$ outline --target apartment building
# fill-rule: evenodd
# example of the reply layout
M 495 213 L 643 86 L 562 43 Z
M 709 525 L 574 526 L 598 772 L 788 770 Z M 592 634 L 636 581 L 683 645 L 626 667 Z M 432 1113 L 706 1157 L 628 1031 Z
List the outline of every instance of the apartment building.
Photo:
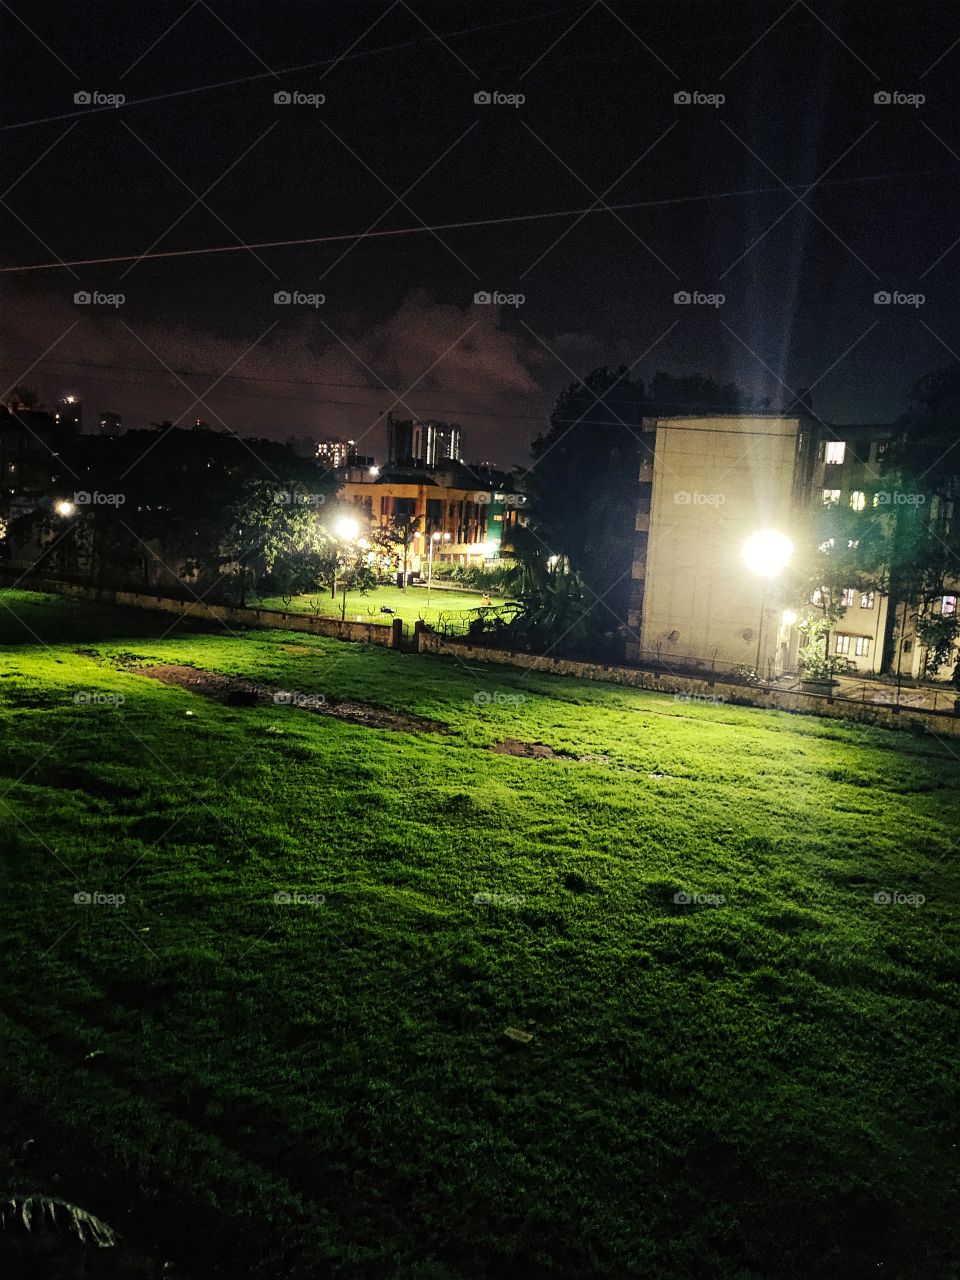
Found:
M 902 498 L 883 475 L 883 461 L 895 433 L 892 425 L 824 425 L 802 411 L 796 416 L 741 414 L 649 417 L 642 421 L 643 459 L 640 475 L 630 604 L 628 658 L 722 669 L 740 665 L 774 675 L 796 670 L 800 638 L 789 569 L 769 579 L 751 570 L 745 550 L 751 538 L 768 533 L 796 541 L 802 508 L 815 504 L 849 506 L 854 512 L 891 507 Z M 860 590 L 853 582 L 842 591 L 843 617 L 830 629 L 830 652 L 852 672 L 876 673 L 884 669 L 915 677 L 924 673 L 925 655 L 910 616 L 891 618 L 888 599 L 880 592 Z M 955 614 L 960 596 L 960 583 L 956 594 L 944 594 L 934 611 Z M 947 676 L 953 664 L 948 662 L 939 674 Z M 821 604 L 815 591 L 810 604 Z

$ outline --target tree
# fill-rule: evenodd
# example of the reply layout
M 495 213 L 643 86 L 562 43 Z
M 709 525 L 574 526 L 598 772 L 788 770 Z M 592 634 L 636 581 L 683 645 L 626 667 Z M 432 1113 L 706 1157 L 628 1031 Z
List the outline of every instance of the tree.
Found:
M 621 624 L 626 620 L 633 552 L 638 479 L 642 449 L 643 383 L 631 381 L 625 369 L 599 368 L 561 392 L 547 432 L 534 441 L 532 465 L 525 476 L 527 527 L 530 537 L 519 539 L 514 553 L 527 565 L 530 587 L 552 583 L 557 572 L 566 572 L 580 584 L 567 590 L 567 596 L 583 600 L 583 613 L 595 615 L 583 624 L 609 630 L 611 617 Z

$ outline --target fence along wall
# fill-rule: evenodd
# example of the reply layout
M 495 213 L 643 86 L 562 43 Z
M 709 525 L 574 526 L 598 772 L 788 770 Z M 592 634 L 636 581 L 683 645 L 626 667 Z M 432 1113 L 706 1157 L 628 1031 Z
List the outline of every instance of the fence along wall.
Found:
M 886 706 L 807 693 L 760 689 L 722 681 L 668 675 L 632 668 L 609 666 L 524 654 L 448 641 L 435 633 L 419 629 L 419 651 L 451 656 L 466 661 L 508 666 L 521 669 L 611 683 L 670 694 L 683 694 L 722 699 L 725 703 L 849 720 L 875 726 L 928 732 L 937 737 L 960 738 L 960 715 Z
M 205 602 L 187 601 L 149 594 L 95 588 L 79 584 L 27 575 L 19 579 L 18 584 L 26 589 L 58 594 L 68 597 L 124 606 L 247 627 L 303 631 L 338 639 L 393 648 L 399 646 L 402 626 L 377 623 L 359 623 L 295 613 L 209 604 Z

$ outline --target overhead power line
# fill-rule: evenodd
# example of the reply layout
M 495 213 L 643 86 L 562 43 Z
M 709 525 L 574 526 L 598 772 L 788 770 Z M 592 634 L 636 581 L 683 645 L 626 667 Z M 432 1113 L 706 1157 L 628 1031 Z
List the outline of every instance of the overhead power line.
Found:
M 738 190 L 698 195 L 668 197 L 627 203 L 592 205 L 588 207 L 425 225 L 251 243 L 247 242 L 211 247 L 118 255 L 96 258 L 2 267 L 0 273 L 6 274 L 87 266 L 243 252 L 261 249 L 303 247 L 319 244 L 391 238 L 437 232 L 577 217 L 613 211 L 624 212 L 638 209 L 745 197 L 786 191 L 803 194 L 815 188 L 855 185 L 878 181 L 918 177 L 957 171 L 959 165 L 920 171 L 866 175 L 862 177 Z

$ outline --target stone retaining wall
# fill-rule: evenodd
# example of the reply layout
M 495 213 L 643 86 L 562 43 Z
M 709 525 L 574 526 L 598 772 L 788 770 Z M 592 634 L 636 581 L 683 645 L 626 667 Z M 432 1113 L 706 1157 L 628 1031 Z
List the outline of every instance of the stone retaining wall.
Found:
M 105 589 L 28 575 L 20 578 L 18 585 L 26 589 L 58 594 L 68 597 L 173 614 L 245 627 L 268 628 L 302 631 L 344 640 L 388 647 L 398 647 L 397 629 L 390 624 L 353 622 L 309 615 L 246 607 L 223 606 L 193 601 L 184 601 L 152 594 Z

